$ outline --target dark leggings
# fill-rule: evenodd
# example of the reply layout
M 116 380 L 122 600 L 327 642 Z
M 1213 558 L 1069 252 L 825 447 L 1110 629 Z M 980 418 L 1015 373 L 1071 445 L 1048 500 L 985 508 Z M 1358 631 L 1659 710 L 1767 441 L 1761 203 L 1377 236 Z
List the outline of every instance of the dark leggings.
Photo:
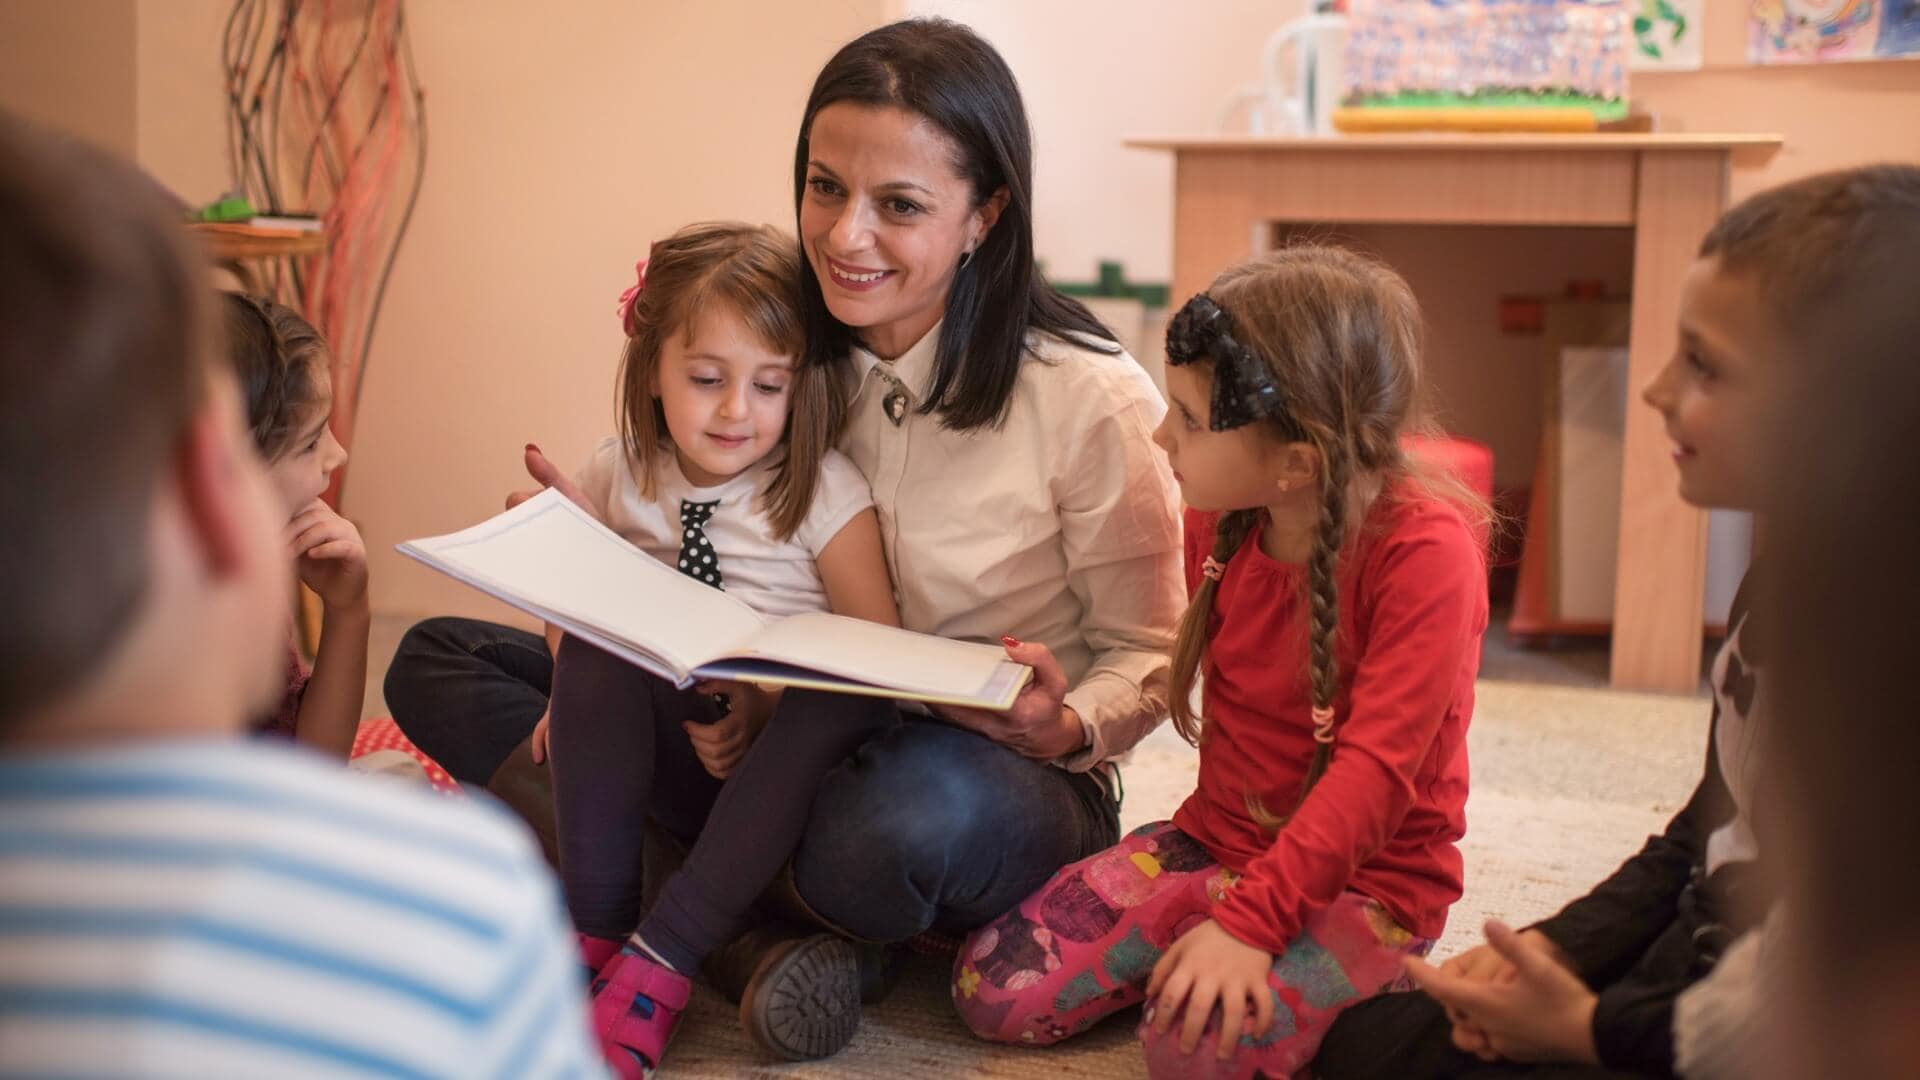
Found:
M 438 617 L 421 621 L 407 631 L 390 663 L 384 682 L 384 698 L 400 730 L 412 741 L 464 785 L 485 786 L 516 747 L 527 739 L 545 708 L 554 664 L 542 635 L 494 623 L 455 617 Z
M 679 971 L 692 972 L 709 952 L 740 932 L 750 908 L 796 849 L 821 779 L 867 741 L 899 721 L 892 702 L 788 690 L 772 719 L 723 784 L 702 767 L 682 725 L 717 720 L 719 712 L 708 696 L 672 684 L 577 639 L 566 638 L 557 654 L 549 733 L 558 818 L 561 874 L 574 926 L 587 935 L 618 939 L 634 931 L 640 915 L 643 822 L 649 816 L 692 848 L 682 868 L 664 883 L 639 932 L 649 946 Z

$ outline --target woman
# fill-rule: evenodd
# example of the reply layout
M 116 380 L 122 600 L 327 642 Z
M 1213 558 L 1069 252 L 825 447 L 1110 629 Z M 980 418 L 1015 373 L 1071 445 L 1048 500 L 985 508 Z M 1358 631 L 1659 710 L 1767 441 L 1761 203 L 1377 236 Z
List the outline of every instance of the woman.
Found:
M 1184 598 L 1173 477 L 1150 439 L 1165 407 L 1147 376 L 1082 307 L 1041 282 L 1032 253 L 1030 134 L 1018 86 L 999 54 L 969 29 L 940 20 L 910 20 L 879 28 L 844 47 L 820 73 L 807 104 L 794 157 L 797 230 L 814 279 L 808 284 L 810 351 L 853 358 L 844 449 L 869 476 L 905 626 L 921 632 L 986 641 L 1005 638 L 1016 660 L 1033 654 L 1023 642 L 1045 645 L 1059 661 L 1065 680 L 1037 680 L 1007 714 L 946 708 L 937 719 L 872 700 L 793 691 L 735 771 L 778 767 L 783 725 L 833 723 L 846 729 L 848 761 L 825 782 L 806 822 L 754 824 L 800 830 L 791 879 L 801 905 L 818 921 L 867 942 L 899 942 L 925 931 L 960 934 L 1007 910 L 1060 867 L 1116 842 L 1119 784 L 1114 762 L 1166 716 L 1167 652 Z M 388 677 L 387 698 L 411 736 L 416 688 L 477 655 L 453 633 L 501 635 L 439 622 L 413 631 Z M 742 1013 L 754 1035 L 786 1057 L 836 1051 L 853 1028 L 824 1041 L 808 1018 L 774 1014 L 790 996 L 749 992 Z M 814 978 L 820 1017 L 858 1015 L 858 981 L 825 969 Z M 794 952 L 789 943 L 745 965 L 768 984 L 767 966 Z M 729 827 L 730 808 L 722 797 L 705 828 Z M 538 716 L 531 689 L 519 707 L 529 732 Z

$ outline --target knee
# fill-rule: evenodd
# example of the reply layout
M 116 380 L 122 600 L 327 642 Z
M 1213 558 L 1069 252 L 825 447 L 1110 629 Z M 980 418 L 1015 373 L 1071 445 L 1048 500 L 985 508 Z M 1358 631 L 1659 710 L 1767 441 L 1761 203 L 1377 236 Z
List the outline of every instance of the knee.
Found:
M 815 857 L 836 862 L 854 859 L 884 866 L 917 867 L 943 858 L 951 845 L 977 828 L 986 799 L 974 779 L 889 736 L 882 736 L 880 748 L 867 748 L 826 776 L 818 792 L 805 843 Z
M 1040 1046 L 1053 1045 L 1071 1033 L 1053 1021 L 1052 990 L 1049 977 L 1057 967 L 1057 960 L 1047 972 L 1017 969 L 1004 961 L 1028 942 L 1002 941 L 1003 936 L 1023 931 L 1017 920 L 998 920 L 968 935 L 954 961 L 950 988 L 954 1009 L 965 1026 L 979 1039 L 995 1043 Z
M 560 711 L 561 705 L 569 696 L 598 695 L 608 686 L 626 687 L 637 693 L 644 692 L 650 675 L 627 661 L 592 644 L 570 635 L 562 637 L 553 657 L 554 667 L 552 695 L 556 713 Z
M 1439 1003 L 1422 991 L 1387 993 L 1352 1004 L 1333 1020 L 1318 1048 L 1314 1066 L 1317 1075 L 1344 1080 L 1399 1077 L 1433 1072 L 1435 1061 L 1454 1059 L 1456 1052 L 1451 1039 L 1451 1024 Z
M 977 832 L 986 796 L 974 779 L 933 758 L 896 730 L 874 741 L 823 779 L 793 862 L 796 887 L 809 907 L 825 920 L 858 936 L 874 940 L 903 940 L 931 926 L 947 874 L 965 858 L 965 838 Z
M 463 652 L 458 643 L 455 631 L 462 620 L 445 616 L 425 619 L 411 626 L 402 637 L 389 664 L 382 683 L 384 699 L 396 716 L 412 713 L 423 690 L 422 682 L 444 667 L 453 654 Z

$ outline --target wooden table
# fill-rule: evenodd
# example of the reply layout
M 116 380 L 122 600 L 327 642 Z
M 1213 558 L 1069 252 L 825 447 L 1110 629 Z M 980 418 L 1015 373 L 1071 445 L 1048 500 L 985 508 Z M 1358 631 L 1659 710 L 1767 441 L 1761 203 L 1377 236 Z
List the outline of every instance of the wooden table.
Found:
M 1173 294 L 1176 304 L 1204 288 L 1221 269 L 1267 246 L 1276 223 L 1623 226 L 1635 229 L 1628 385 L 1642 387 L 1664 366 L 1674 344 L 1680 282 L 1703 234 L 1724 208 L 1730 163 L 1734 153 L 1771 154 L 1781 143 L 1779 136 L 1688 134 L 1433 134 L 1281 139 L 1226 135 L 1128 140 L 1129 147 L 1173 152 L 1176 161 Z M 1707 534 L 1705 514 L 1679 500 L 1662 424 L 1650 409 L 1629 409 L 1625 438 L 1611 679 L 1614 686 L 1691 693 L 1699 682 Z

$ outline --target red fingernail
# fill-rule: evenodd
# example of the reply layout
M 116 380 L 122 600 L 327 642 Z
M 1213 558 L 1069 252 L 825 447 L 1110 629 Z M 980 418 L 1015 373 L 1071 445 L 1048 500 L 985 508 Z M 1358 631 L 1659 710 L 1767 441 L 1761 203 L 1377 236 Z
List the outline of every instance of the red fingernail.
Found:
M 530 442 L 525 446 L 526 451 L 539 452 L 537 445 Z
M 1006 647 L 1016 647 L 1022 644 L 1020 640 L 1011 636 L 1003 636 L 1001 640 Z

